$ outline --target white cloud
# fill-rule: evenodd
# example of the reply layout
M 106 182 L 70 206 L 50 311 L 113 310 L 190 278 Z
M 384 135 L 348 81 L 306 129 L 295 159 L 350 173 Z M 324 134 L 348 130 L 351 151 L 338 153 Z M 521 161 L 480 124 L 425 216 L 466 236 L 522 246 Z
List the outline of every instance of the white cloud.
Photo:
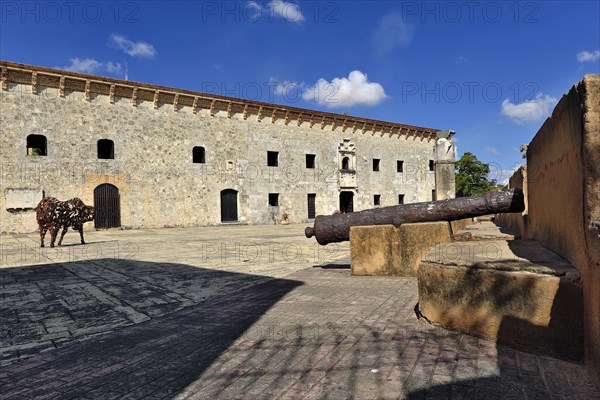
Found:
M 301 23 L 305 19 L 303 14 L 298 4 L 279 0 L 274 0 L 267 3 L 267 5 L 270 15 L 274 15 L 283 18 L 289 22 L 297 23 Z M 253 1 L 249 2 L 246 6 L 260 10 L 260 5 Z
M 121 50 L 132 57 L 153 58 L 157 53 L 153 45 L 142 41 L 134 42 L 122 35 L 116 34 L 112 34 L 109 39 L 109 45 L 117 48 Z
M 270 83 L 273 88 L 274 94 L 277 95 L 286 97 L 288 100 L 292 100 L 297 99 L 302 96 L 302 94 L 306 85 L 303 83 L 299 83 L 291 81 L 285 81 L 281 82 L 274 78 L 270 78 Z
M 107 62 L 105 63 L 100 62 L 94 59 L 88 58 L 83 59 L 77 58 L 73 58 L 69 60 L 71 65 L 63 66 L 56 67 L 54 68 L 75 72 L 90 74 L 96 74 L 100 72 L 106 72 L 113 75 L 122 75 L 122 68 L 120 63 Z
M 411 42 L 413 29 L 404 20 L 403 16 L 399 14 L 393 13 L 387 15 L 382 18 L 372 35 L 372 39 L 374 47 L 380 54 L 384 55 L 392 51 L 397 47 L 407 46 Z
M 600 50 L 596 50 L 591 52 L 585 51 L 578 53 L 576 57 L 579 62 L 594 62 L 600 59 Z
M 373 106 L 379 104 L 388 97 L 385 93 L 384 89 L 381 84 L 368 81 L 367 75 L 357 70 L 350 72 L 349 77 L 335 78 L 330 82 L 322 78 L 318 80 L 314 86 L 305 89 L 302 94 L 302 98 L 307 101 L 312 101 L 330 108 L 349 107 L 359 105 Z
M 453 62 L 456 64 L 460 64 L 465 63 L 469 61 L 468 58 L 465 57 L 461 55 L 455 59 L 454 60 Z
M 122 72 L 122 67 L 120 63 L 113 63 L 109 61 L 105 65 L 106 71 L 109 73 L 117 75 L 121 75 L 123 71 Z
M 62 67 L 58 67 L 56 68 L 74 72 L 92 74 L 97 73 L 102 67 L 102 63 L 101 63 L 94 59 L 88 58 L 83 59 L 75 58 L 68 60 L 72 63 L 70 65 Z
M 501 110 L 502 114 L 508 117 L 512 120 L 517 123 L 533 122 L 550 115 L 552 109 L 557 102 L 557 99 L 551 96 L 539 93 L 534 100 L 530 100 L 517 104 L 513 104 L 507 99 L 504 100 L 501 105 Z
M 486 146 L 484 150 L 485 152 L 491 154 L 495 156 L 498 156 L 502 154 L 496 149 L 497 148 L 490 146 Z

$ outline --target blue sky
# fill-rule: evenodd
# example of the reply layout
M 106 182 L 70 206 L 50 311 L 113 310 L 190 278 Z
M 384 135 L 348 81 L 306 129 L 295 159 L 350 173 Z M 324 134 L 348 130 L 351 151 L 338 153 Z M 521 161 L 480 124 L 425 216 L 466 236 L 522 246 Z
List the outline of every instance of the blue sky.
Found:
M 492 166 L 492 178 L 501 181 L 522 161 L 518 146 L 529 142 L 561 96 L 586 74 L 600 72 L 600 1 L 463 1 L 310 1 L 290 2 L 274 1 L 130 2 L 38 2 L 4 1 L 0 4 L 0 59 L 120 78 L 124 78 L 126 62 L 129 80 L 227 95 L 434 128 L 455 130 L 459 155 L 468 150 Z

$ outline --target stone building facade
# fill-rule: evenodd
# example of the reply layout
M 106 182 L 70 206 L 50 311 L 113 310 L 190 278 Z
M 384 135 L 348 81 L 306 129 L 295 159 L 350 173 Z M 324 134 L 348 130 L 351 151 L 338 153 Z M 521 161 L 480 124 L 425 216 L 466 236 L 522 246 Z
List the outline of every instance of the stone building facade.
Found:
M 317 214 L 330 214 L 337 210 L 347 211 L 451 197 L 454 192 L 454 148 L 450 140 L 453 132 L 444 134 L 432 129 L 246 100 L 1 61 L 0 150 L 1 164 L 0 233 L 36 231 L 34 207 L 42 196 L 52 196 L 64 200 L 77 197 L 98 208 L 96 227 L 146 228 L 215 225 L 225 223 L 261 224 L 310 221 Z

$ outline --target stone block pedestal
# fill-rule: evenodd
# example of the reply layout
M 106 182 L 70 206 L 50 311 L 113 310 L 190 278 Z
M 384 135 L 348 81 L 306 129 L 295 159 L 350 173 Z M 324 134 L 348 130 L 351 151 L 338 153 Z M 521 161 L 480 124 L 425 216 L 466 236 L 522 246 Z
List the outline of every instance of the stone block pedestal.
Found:
M 583 354 L 582 290 L 579 272 L 566 261 L 534 241 L 496 241 L 457 242 L 439 245 L 432 248 L 418 269 L 419 309 L 422 315 L 431 322 L 481 337 L 502 342 L 522 350 L 555 356 L 581 362 Z
M 404 224 L 399 227 L 388 225 L 366 226 L 352 227 L 350 231 L 351 265 L 352 275 L 375 276 L 417 276 L 417 271 L 422 258 L 428 251 L 434 245 L 451 241 L 450 230 L 448 222 L 428 222 L 426 223 L 412 223 Z

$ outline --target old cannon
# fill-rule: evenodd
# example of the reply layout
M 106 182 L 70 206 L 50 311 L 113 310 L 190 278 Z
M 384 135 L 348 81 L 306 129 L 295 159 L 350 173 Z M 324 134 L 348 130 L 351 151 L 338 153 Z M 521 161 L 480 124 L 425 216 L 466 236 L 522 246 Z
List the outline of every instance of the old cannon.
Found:
M 306 227 L 305 232 L 306 238 L 316 237 L 318 243 L 322 245 L 349 240 L 351 226 L 384 225 L 393 225 L 397 227 L 405 223 L 448 221 L 464 219 L 488 214 L 522 212 L 525 208 L 523 191 L 517 188 L 506 191 L 489 192 L 482 196 L 478 196 L 384 207 L 345 214 L 340 214 L 328 216 L 318 215 L 315 220 L 314 227 Z

